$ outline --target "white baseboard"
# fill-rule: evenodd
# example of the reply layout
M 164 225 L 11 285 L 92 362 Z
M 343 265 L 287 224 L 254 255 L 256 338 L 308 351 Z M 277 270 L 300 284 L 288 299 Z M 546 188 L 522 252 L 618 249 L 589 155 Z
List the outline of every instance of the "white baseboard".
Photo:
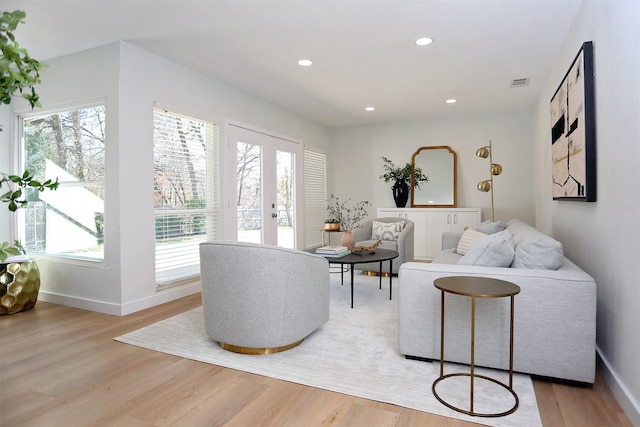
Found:
M 190 295 L 201 292 L 201 284 L 199 280 L 198 281 L 157 291 L 155 295 L 127 303 L 123 305 L 121 315 L 126 315 L 145 309 L 178 299 Z
M 87 299 L 44 291 L 39 292 L 38 299 L 42 301 L 87 310 L 111 315 L 122 316 L 178 299 L 201 291 L 201 285 L 199 281 L 158 291 L 155 295 L 124 304 L 111 303 Z
M 105 302 L 80 298 L 72 296 L 54 293 L 46 291 L 40 290 L 38 296 L 38 300 L 51 303 L 87 310 L 112 315 L 120 315 L 121 308 L 119 304 Z
M 602 353 L 597 346 L 596 349 L 598 356 L 598 367 L 611 391 L 617 400 L 622 409 L 630 420 L 631 424 L 635 426 L 640 426 L 640 404 L 633 396 L 622 380 L 612 368 L 607 359 L 603 357 Z

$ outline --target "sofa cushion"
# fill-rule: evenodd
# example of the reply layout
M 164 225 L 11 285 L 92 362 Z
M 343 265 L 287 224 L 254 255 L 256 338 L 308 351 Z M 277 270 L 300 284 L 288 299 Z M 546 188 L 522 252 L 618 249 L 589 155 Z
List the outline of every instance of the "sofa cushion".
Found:
M 556 270 L 561 267 L 564 257 L 562 244 L 556 240 L 541 233 L 539 234 L 534 234 L 524 237 L 515 249 L 515 254 L 511 268 L 543 269 Z
M 511 268 L 545 269 L 556 270 L 561 267 L 564 257 L 562 244 L 558 241 L 521 221 L 515 219 L 508 222 L 507 229 L 514 233 L 515 245 L 515 253 Z
M 491 234 L 502 231 L 506 228 L 506 225 L 502 220 L 493 222 L 491 221 L 485 221 L 476 227 L 477 231 L 487 234 Z
M 390 223 L 380 222 L 374 220 L 372 223 L 372 229 L 371 240 L 393 241 L 397 241 L 399 237 L 405 226 L 405 222 L 403 221 L 394 222 Z
M 466 229 L 463 233 L 459 240 L 456 248 L 456 252 L 461 255 L 465 255 L 469 248 L 476 242 L 482 239 L 487 236 L 487 234 L 473 229 Z
M 488 235 L 475 243 L 468 249 L 466 253 L 457 263 L 463 265 L 470 265 L 496 267 L 510 267 L 514 258 L 514 237 L 512 232 L 508 230 L 503 231 Z

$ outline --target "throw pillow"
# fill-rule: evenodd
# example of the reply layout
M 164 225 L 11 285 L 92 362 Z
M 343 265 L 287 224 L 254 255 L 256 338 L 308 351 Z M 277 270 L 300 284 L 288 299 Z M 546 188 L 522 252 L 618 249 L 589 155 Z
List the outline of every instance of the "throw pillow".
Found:
M 492 267 L 509 267 L 514 259 L 514 242 L 513 233 L 507 229 L 503 231 L 488 235 L 471 246 L 466 253 L 457 263 L 463 265 L 485 266 Z
M 393 241 L 397 241 L 399 237 L 405 226 L 405 222 L 401 221 L 389 223 L 379 222 L 374 220 L 372 223 L 372 229 L 371 240 Z
M 488 234 L 472 229 L 467 228 L 463 233 L 457 245 L 456 252 L 461 255 L 465 255 L 465 254 L 471 246 L 474 243 L 482 239 Z
M 486 234 L 491 234 L 502 231 L 506 228 L 506 224 L 502 221 L 497 221 L 493 222 L 489 221 L 485 221 L 480 224 L 476 229 L 476 230 Z
M 549 236 L 542 233 L 533 233 L 523 238 L 517 245 L 515 249 L 515 255 L 511 267 L 516 268 L 541 269 L 556 270 L 561 267 L 564 259 L 563 248 L 562 244 Z

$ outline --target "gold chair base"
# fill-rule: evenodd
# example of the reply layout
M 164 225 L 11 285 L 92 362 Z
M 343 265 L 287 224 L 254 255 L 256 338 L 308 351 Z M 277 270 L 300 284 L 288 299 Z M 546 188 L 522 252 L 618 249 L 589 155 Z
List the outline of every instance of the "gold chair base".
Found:
M 378 277 L 381 275 L 379 272 L 371 271 L 363 271 L 363 275 L 364 274 L 369 276 Z M 383 272 L 382 275 L 382 277 L 388 278 L 390 275 L 391 274 L 387 272 Z
M 258 348 L 238 346 L 221 342 L 217 343 L 225 350 L 237 353 L 249 355 L 261 355 L 272 354 L 285 351 L 295 347 L 304 341 L 304 337 L 303 339 L 288 345 L 278 347 L 264 348 Z

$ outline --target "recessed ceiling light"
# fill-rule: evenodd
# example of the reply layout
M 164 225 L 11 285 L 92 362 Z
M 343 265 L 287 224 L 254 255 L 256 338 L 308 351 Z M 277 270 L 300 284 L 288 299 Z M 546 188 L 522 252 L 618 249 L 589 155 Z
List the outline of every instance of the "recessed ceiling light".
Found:
M 368 111 L 374 111 L 375 109 L 375 107 L 369 106 L 370 107 L 366 107 L 365 110 Z
M 456 99 L 450 98 L 452 99 L 448 99 L 447 98 L 446 103 L 451 104 L 456 103 L 457 101 Z
M 426 37 L 422 38 L 417 39 L 415 43 L 420 46 L 425 46 L 430 44 L 434 41 L 430 38 Z
M 302 59 L 298 61 L 298 63 L 299 65 L 305 67 L 311 66 L 313 63 L 311 60 L 307 59 Z

